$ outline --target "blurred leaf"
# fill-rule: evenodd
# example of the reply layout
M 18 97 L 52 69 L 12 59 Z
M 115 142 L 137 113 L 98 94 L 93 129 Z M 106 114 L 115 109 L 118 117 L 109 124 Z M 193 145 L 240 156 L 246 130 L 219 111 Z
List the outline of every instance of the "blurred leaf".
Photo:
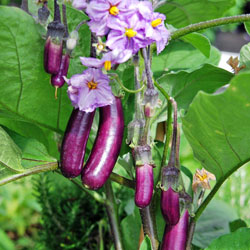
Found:
M 207 247 L 212 241 L 222 235 L 226 234 L 230 232 L 229 222 L 233 221 L 237 219 L 237 215 L 234 209 L 223 201 L 213 200 L 207 207 L 204 212 L 199 219 L 196 225 L 195 230 L 194 237 L 192 243 L 197 246 L 203 248 Z
M 117 172 L 119 167 L 119 169 L 123 168 L 126 172 L 128 177 L 133 178 L 133 166 L 134 168 L 133 159 L 131 153 L 128 153 L 126 154 L 121 157 L 119 157 L 117 162 L 116 163 L 115 169 L 114 169 L 117 174 L 121 174 L 118 172 Z M 125 174 L 125 176 L 123 175 L 125 178 L 126 176 Z
M 250 68 L 250 43 L 249 43 L 245 45 L 241 48 L 240 53 L 240 63 L 241 65 L 245 65 L 247 67 L 245 68 Z
M 234 6 L 235 2 L 234 0 L 176 0 L 168 0 L 164 5 L 156 10 L 157 12 L 161 12 L 166 15 L 166 22 L 178 28 L 185 26 L 190 24 L 208 20 L 221 17 L 225 12 L 227 10 Z
M 250 133 L 249 129 L 250 117 L 249 106 L 250 108 L 250 84 L 249 86 L 250 73 L 248 72 L 237 75 L 233 78 L 228 89 L 224 92 L 218 95 L 207 94 L 203 92 L 199 92 L 190 106 L 187 115 L 182 119 L 183 125 L 183 130 L 194 152 L 195 157 L 198 159 L 207 170 L 215 174 L 217 179 L 217 184 L 219 185 L 235 171 L 240 167 L 250 160 L 250 154 L 249 150 L 250 140 Z
M 6 167 L 9 171 L 13 171 L 15 173 L 19 172 L 23 170 L 23 168 L 21 164 L 22 154 L 21 150 L 18 147 L 4 130 L 1 126 L 0 129 L 0 179 L 2 179 L 2 173 Z
M 213 241 L 209 247 L 205 249 L 210 250 L 224 250 L 222 249 L 229 250 L 234 250 L 238 249 L 243 250 L 249 250 L 250 248 L 249 233 L 250 235 L 250 228 L 241 228 L 235 232 L 223 236 Z
M 124 249 L 135 250 L 137 250 L 138 249 L 139 241 L 141 226 L 141 222 L 138 208 L 136 207 L 133 214 L 130 215 L 124 218 L 121 223 L 122 235 L 123 235 Z
M 156 78 L 160 76 L 164 73 L 171 71 L 187 70 L 193 70 L 198 68 L 202 65 L 206 63 L 212 64 L 214 65 L 218 65 L 220 58 L 220 53 L 215 47 L 211 47 L 210 57 L 208 58 L 190 44 L 182 41 L 171 41 L 166 47 L 163 52 L 158 55 L 159 56 L 154 55 L 152 62 L 152 69 L 154 74 Z
M 240 228 L 242 228 L 247 227 L 247 226 L 246 222 L 240 219 L 236 219 L 238 220 L 235 220 L 229 223 L 230 228 L 230 232 L 234 232 Z
M 216 90 L 224 85 L 229 83 L 229 82 L 233 76 L 233 74 L 225 70 L 209 64 L 206 64 L 198 69 L 191 72 L 184 71 L 180 71 L 176 73 L 169 73 L 162 76 L 157 80 L 161 86 L 165 89 L 170 96 L 174 97 L 178 104 L 178 109 L 188 109 L 189 105 L 198 92 L 198 91 L 202 90 L 208 93 L 212 93 Z
M 16 249 L 14 244 L 4 231 L 0 229 L 0 250 L 14 250 Z
M 188 42 L 189 43 L 196 48 L 202 52 L 204 56 L 206 56 L 208 58 L 210 57 L 211 45 L 209 39 L 203 35 L 199 33 L 193 33 L 186 35 L 181 38 L 184 42 Z
M 144 239 L 141 244 L 140 249 L 141 250 L 152 250 L 152 246 L 150 238 L 146 235 Z

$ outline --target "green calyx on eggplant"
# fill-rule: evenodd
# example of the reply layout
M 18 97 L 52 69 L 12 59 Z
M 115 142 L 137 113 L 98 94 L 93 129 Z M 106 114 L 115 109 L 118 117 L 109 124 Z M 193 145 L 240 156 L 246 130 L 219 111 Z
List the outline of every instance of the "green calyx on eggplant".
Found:
M 78 176 L 81 174 L 83 166 L 86 146 L 95 113 L 95 111 L 87 113 L 78 109 L 74 109 L 69 120 L 64 136 L 61 149 L 61 170 L 63 175 L 68 178 L 73 178 Z
M 93 190 L 98 189 L 102 187 L 109 177 L 114 167 L 119 154 L 122 143 L 124 128 L 124 122 L 122 106 L 120 99 L 116 97 L 114 103 L 110 105 L 106 106 L 100 108 L 100 118 L 98 132 L 92 149 L 88 159 L 83 169 L 82 174 L 82 181 L 83 185 Z

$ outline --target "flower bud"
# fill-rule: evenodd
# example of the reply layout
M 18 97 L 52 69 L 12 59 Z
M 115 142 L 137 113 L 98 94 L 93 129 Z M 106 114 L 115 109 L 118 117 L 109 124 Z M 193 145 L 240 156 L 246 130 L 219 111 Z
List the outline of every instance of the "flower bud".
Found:
M 161 250 L 185 250 L 186 248 L 187 239 L 188 229 L 189 217 L 189 213 L 186 209 L 184 213 L 177 224 L 173 226 L 167 225 L 166 224 L 162 243 L 161 247 Z
M 143 208 L 149 205 L 151 201 L 153 192 L 153 187 L 154 183 L 153 176 L 153 168 L 152 166 L 148 164 L 143 164 L 145 165 L 137 166 L 136 167 L 136 182 L 135 199 L 135 203 L 137 207 Z
M 126 139 L 127 144 L 132 144 L 129 146 L 133 147 L 138 145 L 140 139 L 143 132 L 143 129 L 145 125 L 145 121 L 141 119 L 136 119 L 132 121 L 128 124 L 128 128 L 127 141 Z
M 54 75 L 58 73 L 60 68 L 63 48 L 62 41 L 64 34 L 65 29 L 63 24 L 57 21 L 53 21 L 48 25 L 47 38 L 45 46 L 44 55 L 44 67 L 46 72 Z
M 67 38 L 66 47 L 69 51 L 71 51 L 76 47 L 78 39 L 79 39 L 78 32 L 75 30 L 71 32 L 68 39 Z

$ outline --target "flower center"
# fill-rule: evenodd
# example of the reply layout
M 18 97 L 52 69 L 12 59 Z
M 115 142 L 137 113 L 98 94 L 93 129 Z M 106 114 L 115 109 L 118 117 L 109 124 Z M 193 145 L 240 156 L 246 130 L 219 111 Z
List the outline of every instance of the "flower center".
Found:
M 135 31 L 131 28 L 126 28 L 125 31 L 125 35 L 129 38 L 131 38 L 137 35 L 137 32 Z
M 154 27 L 154 28 L 158 26 L 162 23 L 162 19 L 160 18 L 156 19 L 151 22 L 152 27 Z
M 109 12 L 110 14 L 115 16 L 119 14 L 119 8 L 118 10 L 117 6 L 111 6 L 109 10 Z
M 104 49 L 104 45 L 102 44 L 98 44 L 97 47 L 98 50 L 102 51 Z
M 88 85 L 89 89 L 96 89 L 98 84 L 92 80 L 93 81 L 91 81 L 87 83 Z
M 207 179 L 207 174 L 199 175 L 198 173 L 196 176 L 201 180 L 199 181 L 203 181 Z
M 105 61 L 104 63 L 104 67 L 108 72 L 111 68 L 111 61 Z

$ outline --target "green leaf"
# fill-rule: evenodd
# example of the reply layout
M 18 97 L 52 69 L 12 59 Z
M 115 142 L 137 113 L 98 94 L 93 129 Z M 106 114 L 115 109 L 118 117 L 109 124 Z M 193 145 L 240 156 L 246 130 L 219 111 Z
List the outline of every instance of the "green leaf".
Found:
M 197 246 L 203 248 L 207 247 L 212 241 L 222 235 L 226 234 L 230 232 L 229 223 L 237 218 L 237 215 L 234 209 L 229 205 L 222 201 L 218 200 L 213 200 L 207 207 L 204 212 L 199 219 L 196 225 L 194 237 L 192 243 Z
M 250 34 L 250 22 L 245 22 L 244 24 L 246 32 L 249 34 Z
M 247 67 L 245 68 L 250 68 L 250 43 L 249 43 L 245 45 L 241 48 L 240 53 L 240 63 L 241 65 L 245 65 Z
M 154 176 L 154 184 L 157 185 L 157 182 L 159 178 L 161 169 L 161 161 L 163 153 L 164 147 L 164 143 L 159 141 L 155 141 L 154 144 L 154 146 L 152 148 L 152 156 L 155 166 L 154 170 L 153 168 Z
M 121 223 L 122 235 L 123 235 L 124 249 L 136 250 L 138 249 L 139 241 L 141 226 L 140 216 L 139 213 L 138 208 L 135 208 L 134 213 L 124 218 Z
M 0 179 L 2 176 L 2 172 L 6 172 L 4 170 L 6 167 L 9 171 L 13 171 L 15 173 L 22 171 L 23 168 L 21 164 L 22 154 L 21 150 L 18 147 L 4 130 L 1 126 L 0 129 L 0 175 Z
M 184 42 L 188 42 L 189 43 L 194 47 L 201 51 L 205 57 L 209 58 L 211 49 L 211 45 L 209 39 L 203 35 L 199 33 L 191 33 L 181 38 Z
M 15 245 L 8 236 L 1 228 L 0 231 L 0 240 L 1 238 L 0 245 L 0 250 L 15 250 Z
M 188 109 L 189 105 L 198 92 L 198 91 L 202 90 L 208 93 L 212 93 L 216 90 L 224 85 L 229 83 L 229 82 L 233 76 L 233 74 L 223 69 L 214 66 L 209 64 L 205 64 L 200 68 L 192 72 L 182 71 L 175 73 L 169 73 L 164 75 L 157 80 L 170 96 L 174 97 L 178 104 L 178 109 Z
M 250 132 L 249 128 L 250 118 L 250 87 L 249 82 L 250 76 L 250 72 L 245 72 L 234 77 L 231 81 L 229 88 L 223 93 L 217 95 L 209 94 L 202 92 L 198 93 L 193 102 L 190 106 L 187 115 L 182 119 L 184 132 L 194 152 L 195 157 L 200 161 L 207 170 L 215 174 L 217 179 L 217 184 L 219 185 L 235 171 L 250 160 L 250 154 L 249 150 L 250 140 Z
M 157 12 L 161 12 L 166 15 L 166 22 L 178 28 L 185 26 L 190 24 L 208 20 L 221 17 L 225 12 L 227 10 L 234 6 L 235 2 L 234 0 L 176 0 L 168 0 L 164 5 L 156 10 Z
M 232 223 L 231 221 L 229 225 L 230 227 L 230 231 L 233 232 L 234 232 L 240 228 L 242 228 L 247 227 L 247 226 L 246 222 L 240 219 L 239 219 L 232 221 Z
M 140 249 L 141 250 L 152 250 L 152 246 L 150 238 L 146 235 L 144 239 L 141 244 Z
M 230 234 L 225 235 L 213 241 L 211 245 L 207 248 L 205 249 L 210 250 L 234 250 L 238 249 L 243 250 L 249 250 L 250 248 L 249 236 L 250 232 L 250 228 L 241 228 L 238 230 Z
M 193 70 L 198 68 L 202 65 L 206 63 L 212 64 L 217 66 L 220 60 L 220 53 L 215 47 L 211 47 L 210 57 L 208 58 L 198 50 L 188 43 L 181 41 L 174 41 L 169 43 L 164 50 L 164 51 L 157 56 L 153 56 L 152 65 L 152 69 L 156 78 L 160 76 L 165 72 L 166 73 L 170 71 L 176 71 L 189 69 Z

